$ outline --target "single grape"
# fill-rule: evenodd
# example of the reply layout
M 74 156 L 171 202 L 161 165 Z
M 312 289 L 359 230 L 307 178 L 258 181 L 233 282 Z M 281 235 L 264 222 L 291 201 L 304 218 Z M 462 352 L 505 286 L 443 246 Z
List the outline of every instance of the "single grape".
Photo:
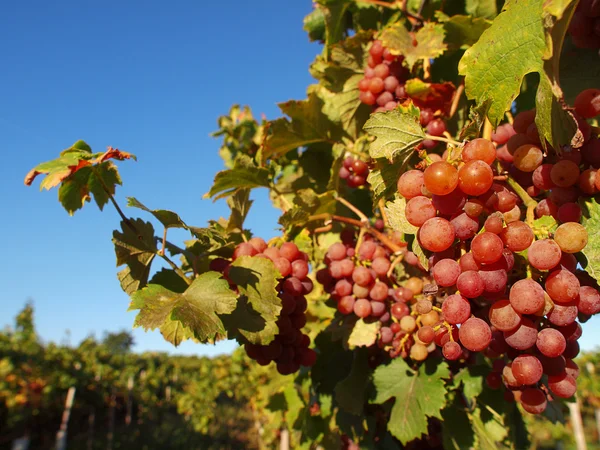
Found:
M 509 138 L 516 134 L 516 133 L 511 123 L 506 123 L 497 127 L 494 133 L 492 133 L 491 139 L 495 142 L 500 145 L 505 144 Z
M 550 273 L 546 280 L 545 285 L 546 291 L 552 299 L 554 301 L 560 303 L 568 303 L 574 301 L 579 294 L 580 288 L 580 283 L 576 276 L 567 270 L 559 269 Z
M 510 302 L 515 311 L 521 314 L 534 314 L 545 306 L 544 291 L 538 283 L 531 279 L 528 278 L 519 280 L 511 286 L 509 297 Z
M 509 301 L 510 300 L 499 300 L 492 304 L 489 311 L 489 319 L 491 324 L 500 331 L 509 331 L 514 330 L 521 324 L 521 318 L 520 314 L 516 312 Z
M 458 187 L 450 193 L 446 195 L 432 195 L 432 202 L 434 207 L 438 210 L 441 215 L 450 215 L 454 214 L 462 209 L 466 202 L 466 196 Z
M 454 229 L 448 220 L 439 217 L 435 217 L 426 221 L 419 230 L 418 235 L 419 241 L 424 248 L 430 251 L 437 252 L 443 251 L 450 247 L 454 241 L 455 235 Z
M 471 243 L 471 252 L 475 261 L 479 264 L 491 264 L 499 260 L 502 256 L 502 252 L 504 245 L 501 239 L 495 234 L 489 232 L 485 232 L 476 236 Z
M 513 156 L 514 158 L 513 164 L 520 170 L 524 172 L 532 172 L 541 165 L 543 158 L 543 154 L 540 148 L 535 145 L 531 144 L 526 144 L 519 147 L 515 152 Z
M 479 222 L 475 219 L 470 216 L 465 212 L 457 215 L 450 220 L 450 222 L 454 229 L 455 233 L 455 237 L 462 241 L 465 241 L 475 236 L 479 228 Z
M 424 182 L 425 186 L 432 194 L 441 195 L 446 195 L 452 192 L 458 186 L 458 173 L 455 167 L 444 161 L 439 161 L 428 166 L 424 173 Z
M 506 269 L 496 269 L 483 266 L 478 272 L 481 278 L 484 282 L 485 288 L 484 288 L 486 293 L 494 293 L 499 294 L 504 293 L 506 288 L 508 277 Z
M 585 118 L 592 118 L 600 114 L 600 89 L 595 89 L 591 88 L 582 91 L 578 94 L 574 102 L 574 106 L 577 113 L 581 116 Z
M 577 379 L 579 375 L 580 371 L 579 367 L 575 362 L 570 359 L 569 358 L 566 362 L 565 372 L 569 375 L 575 379 Z
M 541 379 L 543 372 L 543 368 L 541 363 L 534 355 L 520 355 L 513 360 L 512 365 L 512 372 L 517 382 L 522 385 L 532 385 L 537 383 Z
M 463 346 L 469 350 L 476 352 L 481 351 L 488 347 L 491 341 L 492 334 L 489 325 L 484 321 L 478 318 L 472 317 L 462 324 L 459 330 L 459 339 Z
M 470 270 L 461 273 L 458 278 L 456 282 L 456 286 L 460 293 L 464 296 L 468 298 L 474 298 L 478 297 L 483 294 L 485 288 L 485 284 L 481 277 L 477 271 Z
M 596 194 L 598 192 L 598 188 L 596 186 L 596 169 L 585 169 L 580 175 L 578 181 L 578 186 L 585 194 L 592 195 Z
M 526 350 L 534 346 L 537 340 L 537 327 L 530 319 L 523 317 L 521 319 L 521 324 L 514 330 L 504 332 L 504 337 L 507 344 L 511 347 L 518 350 Z
M 558 397 L 565 398 L 570 398 L 576 393 L 577 387 L 576 381 L 573 377 L 569 375 L 566 372 L 560 375 L 554 375 L 548 376 L 548 387 L 552 392 L 552 393 Z
M 442 259 L 433 267 L 432 272 L 433 277 L 438 285 L 445 287 L 453 286 L 456 282 L 461 272 L 460 268 L 459 263 L 452 259 Z
M 426 346 L 421 344 L 416 343 L 411 347 L 410 352 L 410 358 L 414 360 L 415 361 L 423 361 L 427 358 L 428 354 L 428 351 Z
M 391 310 L 392 316 L 397 319 L 403 319 L 401 318 L 410 314 L 410 310 L 408 306 L 403 302 L 397 302 L 392 305 Z
M 577 164 L 571 161 L 567 160 L 562 160 L 554 164 L 550 172 L 550 176 L 552 181 L 556 186 L 563 187 L 569 187 L 574 185 L 577 181 L 579 177 L 580 173 L 579 168 Z
M 424 173 L 418 170 L 411 170 L 402 174 L 399 179 L 397 185 L 398 191 L 401 195 L 407 199 L 422 195 L 421 193 L 421 189 L 424 184 Z
M 371 299 L 378 302 L 382 302 L 386 300 L 388 296 L 388 289 L 387 284 L 377 280 L 374 284 L 369 293 Z
M 557 218 L 558 207 L 552 200 L 548 199 L 542 199 L 538 204 L 535 209 L 536 217 L 541 218 L 539 217 L 546 216 L 551 216 Z
M 564 253 L 576 253 L 582 250 L 587 245 L 588 239 L 588 234 L 586 228 L 580 224 L 575 222 L 567 222 L 559 226 L 556 230 L 554 235 L 554 239 Z
M 372 311 L 371 304 L 368 300 L 364 299 L 357 299 L 354 304 L 354 312 L 357 316 L 361 318 L 365 318 L 369 316 L 370 315 Z
M 460 324 L 465 322 L 471 316 L 471 311 L 470 302 L 463 296 L 456 294 L 446 298 L 442 304 L 442 312 L 446 321 L 451 324 Z
M 384 302 L 372 300 L 370 303 L 371 303 L 371 316 L 374 317 L 380 318 L 381 317 L 386 313 L 387 309 L 387 305 Z
M 405 212 L 406 220 L 411 224 L 417 227 L 421 226 L 428 220 L 436 216 L 436 209 L 429 198 L 422 196 L 416 196 L 409 200 L 406 205 Z
M 542 270 L 548 270 L 557 266 L 560 262 L 562 254 L 561 249 L 555 241 L 551 239 L 544 239 L 542 240 L 538 240 L 532 243 L 527 252 L 527 257 L 530 264 L 537 269 Z
M 423 326 L 417 331 L 417 336 L 422 342 L 426 344 L 431 344 L 429 343 L 433 342 L 435 336 L 435 332 L 431 326 Z
M 547 405 L 547 400 L 546 396 L 543 391 L 537 388 L 526 388 L 522 393 L 520 398 L 520 402 L 524 410 L 531 414 L 541 414 L 546 409 Z
M 483 161 L 489 165 L 490 165 L 496 160 L 496 151 L 492 142 L 482 138 L 477 138 L 464 145 L 461 155 L 462 160 L 466 162 L 474 160 L 478 160 Z M 500 126 L 498 130 L 500 130 Z
M 412 333 L 416 328 L 417 327 L 415 318 L 414 317 L 410 315 L 406 315 L 400 319 L 400 326 L 401 330 L 407 333 Z
M 592 287 L 588 286 L 581 286 L 579 293 L 579 298 L 578 309 L 580 313 L 591 315 L 598 314 L 600 311 L 600 295 L 598 291 Z
M 457 360 L 462 354 L 462 349 L 460 345 L 456 342 L 452 341 L 447 341 L 443 346 L 442 350 L 443 356 L 447 359 L 451 361 Z
M 538 332 L 536 344 L 539 351 L 544 355 L 548 357 L 553 358 L 560 356 L 566 348 L 566 339 L 560 331 L 552 328 L 547 328 Z
M 445 122 L 441 119 L 433 119 L 428 123 L 426 127 L 427 131 L 428 134 L 434 136 L 442 136 L 443 134 L 446 130 L 446 126 Z
M 576 320 L 578 312 L 577 304 L 569 304 L 565 305 L 559 304 L 555 304 L 553 308 L 547 316 L 550 323 L 557 326 L 566 326 L 572 324 Z
M 502 231 L 503 227 L 503 217 L 497 213 L 493 213 L 495 214 L 489 216 L 486 220 L 484 224 L 485 231 L 490 232 L 494 234 L 498 234 Z
M 458 185 L 463 192 L 469 195 L 478 196 L 490 189 L 493 183 L 493 173 L 491 167 L 486 162 L 478 160 L 467 161 L 458 171 Z
M 514 129 L 516 133 L 525 133 L 528 127 L 534 122 L 536 113 L 535 110 L 529 110 L 527 111 L 523 111 L 517 114 L 514 118 L 513 125 L 512 123 Z
M 534 236 L 532 229 L 524 222 L 518 220 L 507 225 L 500 235 L 501 238 L 507 248 L 514 252 L 519 252 L 528 248 L 531 244 L 533 242 Z
M 582 216 L 582 211 L 580 206 L 576 203 L 569 202 L 571 203 L 566 203 L 560 206 L 557 212 L 557 216 L 559 221 L 563 223 L 572 222 L 576 223 L 580 221 Z

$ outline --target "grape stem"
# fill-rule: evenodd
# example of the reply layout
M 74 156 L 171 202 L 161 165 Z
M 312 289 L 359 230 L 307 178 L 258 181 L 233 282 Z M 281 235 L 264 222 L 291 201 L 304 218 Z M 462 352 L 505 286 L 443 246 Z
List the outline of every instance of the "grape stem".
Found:
M 459 102 L 465 88 L 464 83 L 464 79 L 463 79 L 458 87 L 455 92 L 453 97 L 451 107 L 449 113 L 449 118 L 452 118 L 456 112 L 457 111 Z
M 385 200 L 381 197 L 378 202 L 378 204 L 381 216 L 384 223 L 385 228 L 389 227 L 389 222 L 388 218 L 387 213 L 385 210 Z
M 391 278 L 392 275 L 394 270 L 398 263 L 402 261 L 404 257 L 404 254 L 399 254 L 393 259 L 391 263 L 387 273 L 386 274 L 387 278 Z
M 348 201 L 342 197 L 337 196 L 335 201 L 337 201 L 351 210 L 354 214 L 360 218 L 361 222 L 362 222 L 368 225 L 369 221 L 368 217 L 357 208 Z
M 167 227 L 164 227 L 162 242 L 162 247 L 160 251 L 160 252 L 163 256 L 165 254 L 167 235 Z
M 138 235 L 140 234 L 129 218 L 125 215 L 116 201 L 112 193 L 108 188 L 103 179 L 97 171 L 95 166 L 92 164 L 91 169 L 96 177 L 100 182 L 104 191 L 108 196 L 111 202 L 125 224 L 135 233 Z
M 271 189 L 274 191 L 281 203 L 283 207 L 284 212 L 286 212 L 292 208 L 292 204 L 287 200 L 282 192 L 273 184 L 272 186 L 271 184 Z
M 351 225 L 361 228 L 365 228 L 368 233 L 372 235 L 388 248 L 394 252 L 394 254 L 398 254 L 402 253 L 404 247 L 406 247 L 406 243 L 398 244 L 393 241 L 386 235 L 371 227 L 369 223 L 366 223 L 359 220 L 337 215 L 333 215 L 325 213 L 315 215 L 308 217 L 308 222 L 320 220 L 329 221 L 334 221 Z
M 491 141 L 491 137 L 493 132 L 493 128 L 491 123 L 487 117 L 486 118 L 484 124 L 483 135 L 482 137 L 487 140 Z
M 462 146 L 463 144 L 455 140 L 439 136 L 434 136 L 427 134 L 426 133 L 425 138 L 430 140 L 443 142 L 457 146 Z
M 538 203 L 527 193 L 517 181 L 512 178 L 509 174 L 503 173 L 503 175 L 506 175 L 506 182 L 514 191 L 520 198 L 524 204 L 527 209 L 526 218 L 528 225 L 532 226 L 534 221 L 534 212 L 536 207 Z M 502 169 L 499 163 L 497 163 L 497 167 L 498 173 L 501 173 Z

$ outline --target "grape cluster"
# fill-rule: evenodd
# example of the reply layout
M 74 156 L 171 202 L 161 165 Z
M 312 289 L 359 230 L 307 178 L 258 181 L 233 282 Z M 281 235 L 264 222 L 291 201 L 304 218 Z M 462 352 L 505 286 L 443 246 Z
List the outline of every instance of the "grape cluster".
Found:
M 402 64 L 404 58 L 400 55 L 394 55 L 378 40 L 374 40 L 371 45 L 364 77 L 359 83 L 359 98 L 361 102 L 374 107 L 374 112 L 379 112 L 393 110 L 399 104 L 409 98 L 406 92 L 405 83 L 410 77 L 410 72 Z M 438 113 L 429 107 L 420 107 L 420 120 L 421 126 L 425 127 L 429 135 L 441 137 L 446 130 L 446 123 L 440 118 L 434 116 Z M 430 139 L 423 141 L 423 147 L 430 149 L 438 143 Z
M 352 188 L 356 188 L 364 185 L 367 181 L 367 177 L 369 173 L 369 169 L 367 163 L 352 156 L 349 156 L 344 159 L 343 164 L 339 171 L 339 178 L 346 180 L 348 186 Z
M 277 321 L 279 332 L 271 343 L 267 345 L 245 344 L 244 348 L 249 357 L 262 365 L 268 365 L 271 361 L 275 361 L 278 372 L 283 375 L 291 374 L 299 370 L 300 366 L 313 366 L 316 360 L 316 352 L 308 347 L 311 341 L 308 335 L 301 332 L 307 321 L 306 315 L 307 303 L 305 296 L 311 292 L 313 288 L 312 280 L 308 276 L 309 270 L 307 254 L 300 251 L 293 242 L 285 242 L 279 247 L 269 247 L 262 238 L 252 238 L 247 242 L 241 243 L 235 248 L 232 260 L 245 256 L 270 259 L 282 277 L 279 281 L 277 289 L 282 305 L 281 314 Z M 225 278 L 229 281 L 228 273 L 231 262 L 220 257 L 211 261 L 210 268 L 223 273 Z M 236 289 L 234 284 L 231 289 Z
M 569 26 L 568 30 L 572 38 L 574 45 L 581 48 L 600 48 L 600 1 L 596 0 L 581 0 L 578 4 Z

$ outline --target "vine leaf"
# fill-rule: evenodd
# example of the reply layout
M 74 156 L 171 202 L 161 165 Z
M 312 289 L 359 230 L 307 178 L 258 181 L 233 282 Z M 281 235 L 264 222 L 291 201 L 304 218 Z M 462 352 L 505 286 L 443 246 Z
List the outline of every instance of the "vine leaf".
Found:
M 411 247 L 412 252 L 418 257 L 419 261 L 425 270 L 429 270 L 429 258 L 425 255 L 424 251 L 419 242 L 418 239 L 417 235 L 415 235 Z
M 113 240 L 117 261 L 117 267 L 126 264 L 126 268 L 119 272 L 118 277 L 122 288 L 126 293 L 130 294 L 134 291 L 142 288 L 147 285 L 151 264 L 158 250 L 156 245 L 153 225 L 140 219 L 133 219 L 127 223 L 122 220 L 121 225 L 122 231 L 113 230 Z
M 463 389 L 463 393 L 470 402 L 480 395 L 483 390 L 485 376 L 489 371 L 488 367 L 478 366 L 470 366 L 462 369 L 453 377 L 454 386 L 458 388 L 462 383 Z
M 402 233 L 416 235 L 419 228 L 411 224 L 407 221 L 405 213 L 406 205 L 406 199 L 402 197 L 398 197 L 392 202 L 388 202 L 385 208 L 388 218 L 390 227 L 395 231 L 398 231 Z
M 468 14 L 475 17 L 479 17 L 489 19 L 493 19 L 498 13 L 496 0 L 466 0 L 465 5 L 465 9 Z
M 427 107 L 435 111 L 442 111 L 446 114 L 450 110 L 454 94 L 456 89 L 453 83 L 449 82 L 439 83 L 430 83 L 414 78 L 407 81 L 405 85 L 406 92 L 416 107 L 423 108 Z
M 392 54 L 404 56 L 404 61 L 411 70 L 418 61 L 425 59 L 435 58 L 443 54 L 447 47 L 444 41 L 445 31 L 443 25 L 429 22 L 415 33 L 409 32 L 403 23 L 396 23 L 385 29 L 382 33 L 380 38 L 384 46 L 388 48 Z
M 365 396 L 365 391 L 368 380 L 369 373 L 368 354 L 366 351 L 356 351 L 354 355 L 352 367 L 348 376 L 338 383 L 335 388 L 335 398 L 339 406 L 346 411 L 357 416 L 362 414 L 364 406 Z
M 442 435 L 445 449 L 452 450 L 458 450 L 476 448 L 475 436 L 472 428 L 470 419 L 465 407 L 461 403 L 460 395 L 452 394 L 453 400 L 442 412 Z
M 141 327 L 147 330 L 163 327 L 166 323 L 171 330 L 173 326 L 169 321 L 179 321 L 184 328 L 188 328 L 199 341 L 206 342 L 225 335 L 226 331 L 218 314 L 229 314 L 234 310 L 237 302 L 237 296 L 230 288 L 228 283 L 219 273 L 210 271 L 196 277 L 190 286 L 182 293 L 174 292 L 160 285 L 151 284 L 136 292 L 132 295 L 129 311 L 140 310 L 134 322 L 134 327 Z
M 475 44 L 486 29 L 490 27 L 492 23 L 490 20 L 466 15 L 456 15 L 449 17 L 440 17 L 444 15 L 441 12 L 438 16 L 444 27 L 446 33 L 446 37 L 445 41 L 448 45 L 450 49 L 466 49 Z
M 536 124 L 540 134 L 556 149 L 565 144 L 579 145 L 580 133 L 576 133 L 577 129 L 573 116 L 562 108 L 562 92 L 558 85 L 558 57 L 570 15 L 556 5 L 547 7 L 552 11 L 544 10 L 544 0 L 525 2 L 512 0 L 506 2 L 503 11 L 494 21 L 491 27 L 484 31 L 478 42 L 466 51 L 459 64 L 459 73 L 465 76 L 466 95 L 480 104 L 489 100 L 490 106 L 488 117 L 494 127 L 500 122 L 518 94 L 524 77 L 529 73 L 537 72 L 541 78 L 536 98 Z M 569 2 L 563 2 L 565 8 Z
M 551 216 L 543 216 L 533 221 L 533 229 L 534 233 L 538 239 L 543 239 L 548 238 L 550 234 L 556 230 L 558 224 L 555 219 Z
M 425 134 L 419 122 L 418 109 L 412 105 L 404 112 L 400 108 L 389 111 L 372 114 L 370 118 L 366 123 L 364 127 L 364 131 L 377 138 L 369 145 L 369 153 L 372 158 L 387 158 L 390 162 L 397 157 L 402 158 L 412 154 L 413 149 L 425 139 Z
M 229 330 L 237 329 L 250 343 L 265 345 L 270 343 L 278 332 L 276 321 L 281 311 L 281 300 L 278 296 L 276 288 L 280 275 L 271 261 L 265 258 L 255 258 L 248 256 L 243 256 L 235 260 L 231 265 L 229 271 L 229 278 L 237 287 L 241 296 L 236 309 L 231 311 L 231 315 L 223 318 L 223 320 Z
M 600 205 L 595 197 L 585 199 L 581 199 L 580 204 L 583 210 L 583 224 L 589 232 L 588 235 L 588 242 L 586 246 L 582 251 L 587 261 L 586 271 L 596 280 L 600 279 L 600 237 L 598 233 L 592 231 L 600 229 Z
M 179 215 L 171 211 L 165 210 L 152 210 L 148 208 L 140 202 L 134 197 L 127 197 L 127 206 L 141 209 L 152 214 L 156 219 L 160 221 L 165 228 L 183 228 L 188 229 L 187 225 L 183 222 Z
M 308 100 L 297 101 L 293 100 L 279 104 L 280 110 L 292 120 L 282 118 L 269 122 L 269 127 L 267 135 L 262 147 L 262 154 L 263 160 L 279 156 L 300 147 L 315 143 L 336 141 L 343 131 L 340 127 L 335 125 L 323 112 L 324 102 L 314 90 L 308 94 Z
M 238 155 L 234 163 L 233 169 L 218 172 L 215 177 L 213 185 L 205 197 L 217 199 L 228 197 L 235 194 L 240 190 L 261 187 L 269 187 L 270 173 L 267 169 L 261 168 L 256 166 L 251 158 L 246 155 Z
M 397 181 L 402 171 L 403 167 L 410 157 L 410 153 L 403 161 L 399 159 L 390 164 L 390 162 L 385 158 L 379 158 L 375 160 L 374 166 L 369 173 L 367 180 L 370 185 L 374 200 L 372 202 L 376 205 L 380 198 L 385 198 L 384 199 L 393 197 L 395 192 L 397 192 Z
M 441 412 L 446 403 L 446 388 L 443 380 L 450 378 L 450 372 L 446 363 L 440 362 L 436 365 L 430 361 L 421 365 L 417 371 L 413 371 L 402 358 L 396 358 L 389 365 L 377 367 L 373 375 L 373 381 L 376 391 L 376 395 L 372 403 L 383 404 L 392 398 L 396 398 L 387 427 L 391 433 L 404 444 L 427 433 L 428 417 L 442 418 Z
M 349 348 L 352 349 L 356 347 L 368 347 L 372 345 L 376 342 L 379 330 L 381 326 L 381 322 L 377 321 L 369 323 L 366 323 L 363 319 L 359 319 L 355 324 L 349 336 L 348 341 Z
M 582 90 L 590 88 L 600 88 L 600 58 L 597 51 L 593 49 L 583 49 L 575 47 L 569 39 L 564 44 L 559 66 L 560 80 L 560 85 L 564 92 L 565 100 L 572 105 L 576 97 Z
M 59 185 L 59 201 L 69 214 L 73 215 L 75 211 L 82 208 L 85 203 L 90 201 L 92 196 L 101 211 L 109 200 L 110 195 L 114 195 L 116 186 L 122 184 L 117 168 L 110 160 L 136 159 L 134 155 L 109 147 L 106 152 L 92 153 L 89 145 L 80 139 L 70 147 L 62 151 L 59 157 L 53 160 L 39 164 L 27 174 L 24 181 L 25 185 L 30 186 L 38 175 L 44 174 L 46 175 L 40 184 L 40 190 L 48 190 Z

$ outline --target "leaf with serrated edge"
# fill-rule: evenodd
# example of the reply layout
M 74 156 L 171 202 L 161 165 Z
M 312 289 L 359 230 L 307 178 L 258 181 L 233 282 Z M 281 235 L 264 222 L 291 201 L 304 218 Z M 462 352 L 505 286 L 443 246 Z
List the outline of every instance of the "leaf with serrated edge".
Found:
M 180 321 L 183 326 L 190 329 L 198 340 L 205 342 L 213 339 L 220 334 L 225 334 L 225 329 L 218 315 L 231 313 L 235 308 L 237 301 L 237 295 L 229 288 L 229 284 L 218 272 L 207 272 L 195 278 L 191 285 L 182 293 L 177 293 L 158 285 L 150 285 L 134 293 L 131 297 L 131 302 L 129 310 L 140 310 L 135 320 L 134 327 L 142 326 L 145 330 L 160 328 L 169 320 Z
M 269 177 L 270 173 L 267 169 L 256 167 L 246 167 L 235 167 L 232 169 L 219 172 L 215 177 L 213 185 L 207 195 L 215 200 L 232 195 L 242 189 L 250 189 L 258 187 L 269 187 Z
M 396 109 L 391 111 L 376 113 L 372 115 L 363 128 L 368 133 L 377 138 L 369 145 L 369 153 L 372 158 L 386 158 L 391 161 L 397 157 L 401 159 L 411 153 L 415 148 L 419 144 L 425 139 L 425 135 L 417 117 L 411 114 L 404 113 Z
M 583 210 L 583 224 L 588 231 L 588 242 L 586 246 L 582 251 L 587 260 L 587 267 L 585 267 L 586 271 L 596 280 L 600 280 L 600 235 L 596 230 L 600 230 L 600 205 L 595 198 L 591 197 L 592 198 L 581 199 L 580 204 Z
M 348 339 L 349 348 L 362 347 L 368 347 L 372 345 L 376 342 L 379 330 L 381 327 L 381 322 L 375 321 L 371 323 L 367 323 L 361 318 L 356 322 Z
M 372 403 L 383 404 L 395 397 L 395 401 L 388 424 L 388 430 L 404 444 L 427 433 L 428 417 L 442 418 L 441 412 L 446 403 L 446 387 L 443 380 L 450 378 L 450 372 L 445 362 L 428 360 L 415 373 L 402 358 L 395 358 L 389 365 L 377 367 L 373 375 L 373 382 L 376 392 L 376 396 Z
M 399 55 L 403 55 L 405 64 L 412 70 L 414 64 L 421 60 L 426 59 L 435 58 L 443 54 L 447 47 L 444 43 L 445 32 L 442 25 L 428 22 L 414 34 L 408 31 L 403 23 L 397 23 L 383 30 L 380 38 L 384 46 L 389 49 L 392 54 Z M 413 36 L 417 43 L 413 46 Z
M 545 11 L 543 0 L 524 2 L 514 0 L 505 2 L 504 10 L 494 21 L 491 27 L 484 32 L 478 42 L 466 51 L 459 64 L 459 73 L 465 76 L 465 87 L 468 98 L 476 100 L 479 105 L 485 101 L 491 101 L 488 117 L 494 127 L 503 119 L 505 113 L 519 93 L 522 81 L 526 74 L 536 72 L 541 76 L 536 101 L 536 124 L 541 136 L 545 137 L 554 148 L 558 149 L 562 145 L 571 143 L 571 138 L 575 135 L 576 127 L 572 117 L 561 105 L 562 93 L 558 85 L 557 65 L 544 60 L 554 56 L 557 61 L 566 27 L 561 23 L 556 30 L 562 30 L 562 35 L 553 36 L 553 42 L 547 37 L 545 25 L 553 22 L 549 13 Z M 510 64 L 505 63 L 510 58 Z
M 410 224 L 406 218 L 405 212 L 406 206 L 406 199 L 402 197 L 398 197 L 392 202 L 388 202 L 385 207 L 390 227 L 395 231 L 398 231 L 402 233 L 416 235 L 419 228 L 411 224 Z
M 178 214 L 171 211 L 165 210 L 152 210 L 148 208 L 140 202 L 134 197 L 127 197 L 127 206 L 141 209 L 153 215 L 156 219 L 160 221 L 165 228 L 187 228 L 187 226 L 181 219 Z

